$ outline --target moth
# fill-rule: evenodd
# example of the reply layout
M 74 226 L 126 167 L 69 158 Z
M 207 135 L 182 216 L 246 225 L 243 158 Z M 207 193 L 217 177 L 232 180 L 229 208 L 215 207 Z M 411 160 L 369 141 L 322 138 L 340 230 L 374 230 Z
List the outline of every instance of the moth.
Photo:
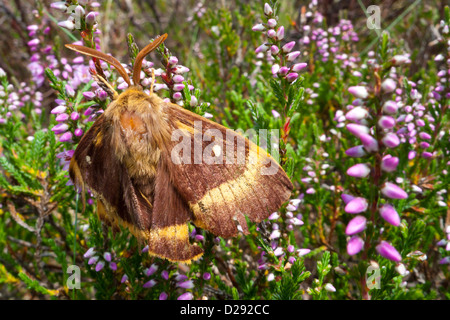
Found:
M 96 198 L 98 217 L 111 226 L 124 226 L 142 242 L 149 246 L 149 254 L 175 262 L 189 263 L 201 257 L 204 250 L 189 241 L 189 222 L 218 236 L 227 238 L 236 236 L 239 231 L 248 234 L 246 215 L 252 222 L 260 222 L 278 209 L 290 197 L 293 186 L 283 169 L 266 151 L 234 131 L 170 102 L 166 102 L 152 91 L 147 95 L 139 83 L 143 58 L 156 48 L 168 37 L 164 34 L 158 37 L 139 52 L 134 62 L 132 83 L 123 66 L 113 57 L 87 47 L 66 44 L 69 49 L 106 62 L 113 66 L 127 83 L 129 87 L 119 95 L 101 75 L 93 73 L 98 83 L 111 93 L 113 100 L 106 109 L 96 120 L 80 141 L 71 160 L 69 171 L 71 179 L 83 195 L 88 187 Z M 271 169 L 271 174 L 264 174 L 264 169 Z M 184 141 L 185 148 L 180 148 L 180 140 Z

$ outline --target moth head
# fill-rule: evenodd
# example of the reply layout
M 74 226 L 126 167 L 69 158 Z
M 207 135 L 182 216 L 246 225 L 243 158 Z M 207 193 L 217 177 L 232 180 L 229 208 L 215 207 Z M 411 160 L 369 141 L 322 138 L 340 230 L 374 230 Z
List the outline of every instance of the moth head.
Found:
M 125 69 L 118 60 L 111 56 L 91 48 L 83 46 L 70 44 L 65 44 L 67 48 L 88 56 L 105 61 L 114 67 L 118 71 L 120 75 L 128 85 L 130 87 L 132 86 L 130 79 Z M 133 68 L 133 82 L 135 86 L 140 86 L 140 74 L 142 66 L 142 62 L 146 55 L 155 50 L 167 37 L 167 33 L 157 37 L 156 39 L 141 50 L 136 57 Z M 112 98 L 116 99 L 118 95 L 112 86 L 107 82 L 105 78 L 98 74 L 93 73 L 94 78 L 105 91 L 109 93 Z

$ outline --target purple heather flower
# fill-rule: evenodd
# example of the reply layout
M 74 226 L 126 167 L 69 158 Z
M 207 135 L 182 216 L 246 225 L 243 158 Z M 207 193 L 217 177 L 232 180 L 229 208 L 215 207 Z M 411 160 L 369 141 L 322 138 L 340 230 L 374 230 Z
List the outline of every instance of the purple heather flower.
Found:
M 56 107 L 51 110 L 51 113 L 54 114 L 58 114 L 62 113 L 66 111 L 67 107 L 63 105 L 60 105 Z
M 274 38 L 276 35 L 276 31 L 273 29 L 269 29 L 267 32 L 267 37 L 270 38 Z
M 77 137 L 79 137 L 83 135 L 83 130 L 80 128 L 76 128 L 74 131 L 74 135 Z
M 272 45 L 270 48 L 271 54 L 274 55 L 275 55 L 279 53 L 279 47 L 275 45 Z
M 272 19 L 269 19 L 267 23 L 268 27 L 273 28 L 277 25 L 277 21 L 275 19 L 271 18 Z
M 364 245 L 364 240 L 361 238 L 357 236 L 354 236 L 348 241 L 347 246 L 347 253 L 350 255 L 354 255 L 360 252 L 362 249 Z
M 273 10 L 271 6 L 267 3 L 265 3 L 264 7 L 264 11 L 265 15 L 269 16 L 273 14 Z
M 182 94 L 178 91 L 182 91 L 184 89 L 185 85 L 181 83 L 178 83 L 173 86 L 173 90 L 177 92 L 175 93 L 179 93 Z
M 367 151 L 371 152 L 375 152 L 379 150 L 378 143 L 378 141 L 373 137 L 369 134 L 362 133 L 359 137 L 364 146 Z
M 380 216 L 387 222 L 392 225 L 395 226 L 399 226 L 400 224 L 400 219 L 399 215 L 393 206 L 389 204 L 383 204 L 379 209 Z
M 381 85 L 382 90 L 387 93 L 393 92 L 396 88 L 396 84 L 394 80 L 390 78 L 388 78 L 384 80 Z
M 446 256 L 448 257 L 445 257 L 438 262 L 438 263 L 442 265 L 443 264 L 450 264 L 450 256 Z
M 279 70 L 279 74 L 284 76 L 285 75 L 289 72 L 289 68 L 288 68 L 285 66 L 281 67 Z
M 159 300 L 167 300 L 168 296 L 168 294 L 164 292 L 161 292 L 160 297 L 159 295 Z
M 348 92 L 357 98 L 361 99 L 365 99 L 367 98 L 369 94 L 365 86 L 351 86 L 350 88 L 349 86 Z
M 107 252 L 105 252 L 103 256 L 104 258 L 107 262 L 111 262 L 111 253 Z
M 370 168 L 367 164 L 356 164 L 348 169 L 347 171 L 347 175 L 358 178 L 363 178 L 367 177 L 370 173 L 371 169 Z
M 209 272 L 205 272 L 203 275 L 203 279 L 207 281 L 209 281 L 211 278 L 211 274 Z
M 365 151 L 363 146 L 361 144 L 360 146 L 356 146 L 348 149 L 348 150 L 345 151 L 346 155 L 350 156 L 351 157 L 359 158 L 364 156 L 367 155 L 366 151 Z
M 407 193 L 402 189 L 393 183 L 387 182 L 382 186 L 381 192 L 382 194 L 389 198 L 396 199 L 404 199 L 408 197 Z
M 69 30 L 73 30 L 75 28 L 75 24 L 72 21 L 68 20 L 64 20 L 66 21 L 57 22 L 58 26 L 65 28 Z
M 289 82 L 293 82 L 294 81 L 298 78 L 298 74 L 294 72 L 295 73 L 290 73 L 286 76 L 286 80 Z
M 264 52 L 265 52 L 270 48 L 265 44 L 263 44 L 259 46 L 255 51 L 255 53 Z
M 64 122 L 68 120 L 69 119 L 69 115 L 65 113 L 61 113 L 57 115 L 55 119 L 58 122 Z
M 109 266 L 111 270 L 116 271 L 117 269 L 117 264 L 115 262 L 111 262 L 109 265 Z
M 368 117 L 369 113 L 365 108 L 359 106 L 352 109 L 345 114 L 346 119 L 352 121 L 358 121 L 364 119 Z
M 399 158 L 390 156 L 385 156 L 387 157 L 384 157 L 381 163 L 381 167 L 383 171 L 390 172 L 391 172 L 395 171 L 399 163 Z
M 387 116 L 381 116 L 378 122 L 378 125 L 383 129 L 390 129 L 394 127 L 396 123 L 395 119 L 393 117 Z
M 194 288 L 194 284 L 192 280 L 188 280 L 186 281 L 185 281 L 177 283 L 177 286 L 185 289 L 190 289 Z
M 291 51 L 295 45 L 297 43 L 294 41 L 293 41 L 286 43 L 282 48 L 283 52 L 287 53 L 291 52 Z
M 345 207 L 345 212 L 352 214 L 355 214 L 360 213 L 366 211 L 368 207 L 368 203 L 366 199 L 361 197 L 356 197 L 358 198 L 355 198 L 349 202 L 347 204 Z
M 277 34 L 276 35 L 278 40 L 282 40 L 284 38 L 285 30 L 284 32 L 284 27 L 282 26 L 280 26 L 277 31 Z
M 345 204 L 347 204 L 354 199 L 355 199 L 355 197 L 351 195 L 345 194 L 343 193 L 341 196 L 341 197 Z
M 264 25 L 260 23 L 261 24 L 257 24 L 254 26 L 252 28 L 253 31 L 263 31 L 265 30 L 265 26 Z
M 298 248 L 297 253 L 299 257 L 306 255 L 312 251 L 309 249 L 302 248 L 304 249 L 299 249 Z
M 376 248 L 377 252 L 383 257 L 389 260 L 397 262 L 401 261 L 402 257 L 399 253 L 392 245 L 385 241 L 381 241 L 381 242 Z
M 349 222 L 346 228 L 346 229 L 345 233 L 348 235 L 353 235 L 358 233 L 362 231 L 366 228 L 367 219 L 363 216 L 358 215 Z
M 103 269 L 104 265 L 105 265 L 103 261 L 100 261 L 96 264 L 95 271 L 98 272 Z
M 95 251 L 93 247 L 92 247 L 88 249 L 83 256 L 85 258 L 91 258 L 95 253 Z
M 72 141 L 72 133 L 68 131 L 64 133 L 60 136 L 59 141 L 62 142 L 68 142 Z
M 147 269 L 146 274 L 147 276 L 151 276 L 152 275 L 158 270 L 158 266 L 155 264 L 153 264 Z
M 91 265 L 97 262 L 99 258 L 98 256 L 94 256 L 90 258 L 89 257 L 88 264 L 89 265 Z
M 367 126 L 351 123 L 350 123 L 346 125 L 347 130 L 355 136 L 359 138 L 362 134 L 367 134 L 369 133 L 369 129 Z
M 385 146 L 389 148 L 393 148 L 397 147 L 400 143 L 400 139 L 399 138 L 395 133 L 389 132 L 382 138 L 382 141 Z
M 299 72 L 300 71 L 306 67 L 307 67 L 307 63 L 298 63 L 293 65 L 291 70 L 295 72 Z
M 153 279 L 150 280 L 143 285 L 143 288 L 151 288 L 156 285 L 157 282 Z
M 287 61 L 293 61 L 300 55 L 300 51 L 295 51 L 288 53 L 286 56 Z
M 387 113 L 388 114 L 396 114 L 398 110 L 398 106 L 396 102 L 390 100 L 385 102 L 382 107 L 383 112 Z
M 188 292 L 187 292 L 185 293 L 184 293 L 177 298 L 177 300 L 193 300 L 193 298 L 194 298 L 192 293 Z
M 123 283 L 127 281 L 128 279 L 128 277 L 125 273 L 121 279 L 121 283 Z
M 326 291 L 331 292 L 336 292 L 336 288 L 330 283 L 327 283 L 324 288 L 325 288 Z

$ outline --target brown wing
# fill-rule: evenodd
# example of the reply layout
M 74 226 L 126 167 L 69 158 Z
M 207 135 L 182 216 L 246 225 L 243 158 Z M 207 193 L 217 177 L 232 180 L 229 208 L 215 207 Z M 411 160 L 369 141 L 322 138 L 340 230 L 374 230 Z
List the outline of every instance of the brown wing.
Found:
M 165 103 L 163 108 L 175 133 L 170 145 L 162 156 L 167 164 L 175 188 L 181 196 L 188 204 L 193 213 L 193 221 L 196 225 L 222 237 L 231 237 L 236 235 L 238 231 L 237 225 L 241 226 L 243 232 L 248 232 L 245 216 L 249 216 L 250 221 L 259 222 L 266 218 L 273 212 L 279 209 L 284 202 L 289 199 L 293 186 L 284 171 L 268 153 L 239 134 L 176 105 Z M 191 148 L 187 146 L 189 141 Z
M 98 202 L 98 214 L 102 220 L 113 226 L 123 225 L 129 229 L 136 237 L 149 245 L 149 253 L 168 260 L 188 263 L 192 260 L 200 257 L 203 251 L 198 246 L 189 244 L 188 227 L 187 223 L 191 216 L 189 208 L 169 182 L 167 170 L 163 163 L 159 163 L 155 176 L 131 176 L 129 166 L 123 163 L 133 163 L 132 159 L 119 160 L 115 152 L 115 143 L 117 143 L 117 132 L 122 132 L 121 124 L 109 122 L 102 114 L 81 140 L 72 158 L 69 171 L 71 178 L 78 187 L 84 190 L 85 183 L 95 195 Z M 131 114 L 125 111 L 118 120 L 122 125 L 143 123 L 137 114 Z M 127 139 L 122 136 L 123 142 L 126 148 Z M 112 141 L 114 136 L 116 141 Z
M 119 221 L 125 225 L 135 226 L 140 230 L 145 230 L 149 228 L 151 223 L 151 209 L 142 198 L 142 195 L 136 191 L 126 169 L 117 158 L 111 145 L 111 124 L 106 121 L 104 115 L 100 115 L 99 117 L 83 137 L 76 149 L 71 161 L 69 170 L 70 176 L 75 185 L 83 189 L 86 184 L 99 202 L 99 215 L 102 220 L 116 226 Z

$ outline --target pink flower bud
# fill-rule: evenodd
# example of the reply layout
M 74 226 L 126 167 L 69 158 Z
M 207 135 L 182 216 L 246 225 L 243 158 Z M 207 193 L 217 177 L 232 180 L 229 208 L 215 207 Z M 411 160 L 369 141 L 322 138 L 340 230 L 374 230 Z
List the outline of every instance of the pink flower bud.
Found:
M 72 30 L 75 28 L 75 24 L 71 21 L 67 20 L 59 22 L 58 21 L 58 26 L 65 28 L 71 31 Z
M 296 43 L 295 41 L 290 41 L 292 42 L 289 42 L 282 47 L 283 52 L 288 53 L 292 50 Z
M 280 68 L 281 67 L 277 64 L 274 64 L 271 69 L 272 74 L 275 75 L 279 72 Z
M 151 288 L 156 285 L 157 282 L 153 279 L 150 280 L 143 285 L 143 288 Z
M 277 25 L 277 21 L 275 19 L 271 18 L 272 19 L 269 19 L 267 23 L 268 27 L 273 28 Z
M 381 241 L 381 242 L 376 248 L 377 252 L 383 257 L 389 260 L 393 261 L 398 262 L 402 260 L 402 258 L 398 251 L 391 245 L 387 242 L 385 241 Z
M 357 236 L 353 236 L 348 242 L 347 247 L 347 253 L 350 255 L 354 255 L 360 252 L 362 249 L 364 245 L 364 243 L 363 239 Z
M 264 7 L 264 11 L 265 15 L 271 15 L 273 14 L 273 10 L 271 6 L 267 3 L 265 3 Z
M 270 38 L 274 38 L 276 35 L 276 31 L 273 29 L 269 29 L 267 32 L 267 37 Z
M 356 107 L 347 112 L 345 116 L 347 120 L 354 121 L 358 121 L 367 118 L 369 115 L 369 113 L 365 108 L 361 107 Z
M 173 66 L 177 64 L 178 64 L 178 58 L 175 56 L 171 56 L 170 58 L 169 56 L 168 63 L 172 66 Z
M 381 163 L 381 168 L 382 170 L 387 172 L 391 172 L 395 171 L 399 163 L 399 158 L 395 157 L 384 157 Z
M 184 81 L 184 77 L 180 75 L 176 75 L 173 77 L 173 81 L 176 83 L 182 83 Z
M 400 144 L 400 140 L 398 137 L 395 133 L 388 133 L 382 138 L 382 142 L 386 147 L 390 148 L 394 148 L 396 147 Z
M 255 53 L 265 52 L 270 48 L 265 44 L 263 44 L 259 46 L 255 51 Z
M 298 63 L 293 65 L 291 70 L 295 72 L 299 72 L 300 71 L 306 67 L 307 67 L 307 63 Z
M 284 27 L 282 26 L 278 28 L 277 33 L 276 35 L 278 40 L 282 40 L 284 37 L 284 32 L 285 34 Z
M 167 300 L 168 296 L 168 294 L 164 292 L 161 292 L 160 297 L 159 295 L 159 300 Z
M 188 281 L 180 282 L 178 283 L 177 286 L 185 289 L 190 289 L 194 288 L 194 284 L 192 280 L 186 280 Z
M 68 131 L 68 132 L 63 133 L 60 137 L 59 140 L 61 142 L 67 142 L 72 141 L 72 133 Z
M 264 25 L 260 23 L 261 24 L 257 24 L 254 26 L 252 28 L 253 31 L 263 31 L 265 30 L 265 26 Z
M 364 150 L 364 146 L 355 146 L 357 147 L 353 147 L 345 151 L 345 154 L 349 156 L 349 157 L 358 158 L 364 157 L 368 153 Z
M 370 131 L 368 127 L 363 125 L 350 123 L 346 125 L 347 130 L 355 136 L 359 138 L 362 134 L 368 134 Z
M 177 300 L 192 300 L 194 298 L 192 293 L 188 292 L 184 293 L 177 298 Z
M 296 73 L 290 73 L 286 76 L 286 80 L 289 82 L 292 82 L 296 80 L 298 78 L 298 74 Z
M 396 88 L 396 84 L 394 80 L 390 78 L 388 78 L 384 80 L 381 85 L 382 90 L 387 93 L 393 92 Z
M 288 53 L 286 56 L 287 61 L 293 61 L 300 55 L 300 51 L 295 51 Z
M 383 186 L 381 190 L 382 194 L 389 198 L 396 199 L 406 199 L 408 196 L 406 192 L 395 184 L 388 182 L 386 182 Z
M 361 99 L 365 99 L 367 98 L 369 94 L 366 88 L 367 87 L 361 86 L 351 86 L 353 87 L 349 87 L 348 92 L 357 98 Z
M 371 170 L 369 166 L 365 164 L 356 164 L 348 169 L 347 171 L 347 175 L 358 178 L 363 178 L 367 177 L 370 173 Z
M 379 209 L 380 216 L 387 222 L 392 225 L 395 226 L 399 226 L 400 224 L 400 219 L 399 215 L 393 206 L 389 204 L 383 204 Z
M 378 122 L 378 125 L 383 129 L 390 129 L 394 127 L 396 123 L 395 119 L 393 117 L 387 116 L 381 116 Z
M 431 139 L 431 135 L 427 134 L 429 133 L 424 132 L 420 132 L 419 135 L 420 138 L 426 140 L 427 140 Z
M 104 262 L 102 261 L 100 261 L 96 264 L 95 271 L 98 272 L 103 269 L 104 265 Z
M 359 136 L 359 137 L 364 146 L 367 151 L 372 152 L 377 152 L 379 149 L 377 140 L 369 134 L 364 134 L 364 133 Z
M 66 132 L 69 128 L 68 124 L 64 123 L 62 123 L 55 125 L 51 130 L 56 134 L 60 134 Z
M 177 92 L 182 91 L 184 89 L 185 85 L 181 83 L 178 83 L 173 86 L 173 90 Z
M 279 47 L 275 45 L 272 45 L 270 48 L 271 54 L 274 55 L 275 55 L 279 53 Z
M 55 119 L 58 122 L 64 122 L 68 120 L 69 119 L 69 115 L 65 113 L 61 113 L 57 115 Z
M 90 12 L 86 15 L 85 20 L 87 25 L 92 27 L 95 24 L 96 16 L 97 15 L 96 12 Z
M 78 137 L 82 136 L 83 134 L 83 130 L 80 128 L 76 128 L 74 131 L 74 135 Z
M 355 199 L 355 197 L 351 195 L 345 194 L 343 193 L 341 196 L 341 197 L 345 204 L 348 204 L 351 200 Z
M 344 211 L 351 214 L 355 214 L 360 213 L 366 211 L 368 207 L 368 203 L 366 199 L 361 197 L 357 197 L 346 204 Z
M 353 235 L 358 233 L 362 231 L 366 228 L 366 225 L 367 219 L 363 216 L 358 215 L 349 222 L 346 228 L 346 229 L 345 233 L 348 235 Z
M 289 68 L 288 68 L 284 66 L 279 69 L 279 74 L 283 76 L 287 74 L 289 72 Z
M 51 113 L 54 114 L 58 114 L 62 113 L 66 111 L 67 107 L 63 105 L 60 105 L 56 107 L 51 110 Z
M 398 107 L 397 103 L 393 101 L 387 101 L 383 104 L 382 111 L 388 114 L 393 114 L 397 113 Z

